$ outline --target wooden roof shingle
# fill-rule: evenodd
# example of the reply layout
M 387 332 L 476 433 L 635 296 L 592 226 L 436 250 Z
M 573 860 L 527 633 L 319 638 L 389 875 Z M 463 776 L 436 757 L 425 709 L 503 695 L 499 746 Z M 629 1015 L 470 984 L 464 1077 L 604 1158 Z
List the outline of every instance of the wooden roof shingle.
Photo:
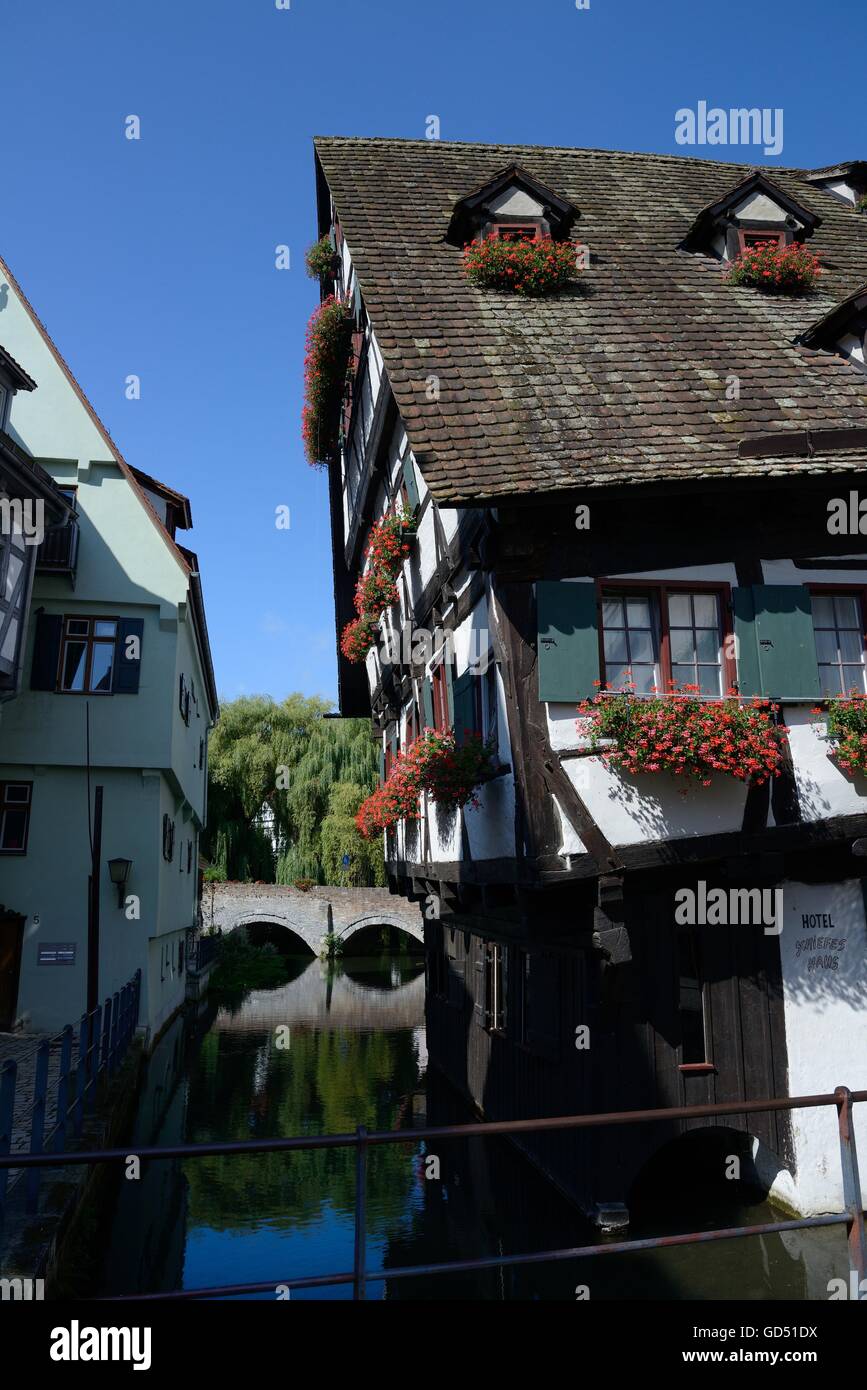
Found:
M 808 243 L 827 267 L 817 293 L 802 297 L 771 296 L 726 284 L 720 262 L 681 246 L 696 217 L 757 170 L 757 166 L 674 156 L 592 150 L 321 136 L 315 140 L 316 153 L 337 210 L 400 412 L 427 484 L 440 504 L 661 480 L 864 469 L 865 450 L 787 458 L 738 457 L 739 442 L 763 433 L 867 427 L 867 379 L 841 357 L 797 343 L 804 332 L 867 281 L 867 218 L 807 180 L 806 172 L 773 168 L 764 171 L 785 194 L 821 219 Z M 590 247 L 591 261 L 577 285 L 546 299 L 528 299 L 470 285 L 463 275 L 460 248 L 445 240 L 455 206 L 514 163 L 580 210 L 571 236 Z M 439 380 L 438 400 L 428 388 L 432 375 Z

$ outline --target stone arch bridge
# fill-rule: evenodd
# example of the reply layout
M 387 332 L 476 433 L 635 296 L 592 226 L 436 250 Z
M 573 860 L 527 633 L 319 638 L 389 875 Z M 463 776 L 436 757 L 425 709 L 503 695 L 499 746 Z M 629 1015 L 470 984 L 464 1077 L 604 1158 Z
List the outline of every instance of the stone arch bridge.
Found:
M 423 943 L 423 918 L 420 906 L 390 894 L 387 889 L 368 888 L 356 889 L 315 885 L 306 892 L 293 887 L 264 883 L 206 883 L 202 892 L 202 926 L 205 931 L 230 932 L 240 927 L 260 924 L 281 927 L 294 934 L 317 956 L 325 950 L 325 940 L 331 933 L 344 943 L 368 927 L 390 926 Z

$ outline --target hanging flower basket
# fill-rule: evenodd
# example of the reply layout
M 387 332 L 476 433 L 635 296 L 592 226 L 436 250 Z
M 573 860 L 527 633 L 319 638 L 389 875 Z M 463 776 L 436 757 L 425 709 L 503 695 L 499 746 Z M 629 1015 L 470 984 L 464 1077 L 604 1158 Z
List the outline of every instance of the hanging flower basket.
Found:
M 352 663 L 363 661 L 367 653 L 374 644 L 377 630 L 376 620 L 366 615 L 362 615 L 347 624 L 341 636 L 340 647 L 343 656 Z
M 826 708 L 816 707 L 812 712 L 816 714 L 826 714 L 828 737 L 831 743 L 831 755 L 843 770 L 850 773 L 867 773 L 867 698 L 862 694 L 853 692 L 850 696 L 828 700 Z
M 818 258 L 797 242 L 780 247 L 776 241 L 768 241 L 746 248 L 731 265 L 726 278 L 729 284 L 755 288 L 768 293 L 797 295 L 810 293 L 822 272 Z
M 464 271 L 470 283 L 486 288 L 498 289 L 528 297 L 540 297 L 560 290 L 579 277 L 576 247 L 570 242 L 556 242 L 549 238 L 539 240 L 513 241 L 497 238 L 489 238 L 468 244 L 463 253 Z
M 339 444 L 340 413 L 345 391 L 350 360 L 353 319 L 350 307 L 330 294 L 315 311 L 308 326 L 305 361 L 305 400 L 302 419 L 302 431 L 307 459 L 313 466 L 324 467 L 336 454 Z
M 582 723 L 589 720 L 591 748 L 600 750 L 605 762 L 629 774 L 668 772 L 709 786 L 716 772 L 759 786 L 781 773 L 786 731 L 773 723 L 771 716 L 779 708 L 757 698 L 745 704 L 737 698 L 699 700 L 697 686 L 671 687 L 668 695 L 637 697 L 632 686 L 610 694 L 602 692 L 579 707 Z M 614 747 L 601 748 L 602 741 L 613 741 Z M 588 732 L 579 725 L 579 732 Z
M 398 596 L 396 582 L 405 558 L 410 552 L 410 538 L 415 532 L 415 523 L 408 513 L 402 511 L 385 517 L 372 528 L 365 551 L 365 558 L 370 563 L 356 585 L 354 600 L 358 617 L 347 625 L 341 637 L 341 651 L 349 661 L 356 662 L 363 660 L 375 641 L 378 619 L 386 608 L 397 602 Z
M 479 803 L 474 790 L 490 777 L 494 764 L 493 744 L 483 742 L 478 734 L 470 735 L 458 746 L 453 731 L 442 733 L 427 727 L 409 749 L 399 755 L 386 782 L 362 803 L 354 821 L 362 837 L 369 839 L 394 827 L 401 820 L 413 821 L 419 818 L 419 798 L 426 791 L 439 807 L 449 810 Z
M 326 283 L 334 279 L 340 260 L 327 235 L 309 247 L 304 258 L 308 275 L 321 283 Z

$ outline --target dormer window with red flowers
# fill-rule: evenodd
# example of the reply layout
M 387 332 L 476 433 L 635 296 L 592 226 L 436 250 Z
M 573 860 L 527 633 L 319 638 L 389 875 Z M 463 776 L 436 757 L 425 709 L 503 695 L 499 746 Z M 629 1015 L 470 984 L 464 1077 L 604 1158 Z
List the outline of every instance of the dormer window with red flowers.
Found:
M 542 239 L 541 223 L 535 223 L 531 225 L 513 225 L 505 223 L 495 223 L 490 227 L 489 234 L 500 240 L 512 242 L 525 242 L 538 240 Z
M 464 247 L 471 241 L 495 239 L 516 242 L 536 241 L 548 238 L 560 242 L 566 241 L 579 213 L 575 205 L 544 184 L 532 174 L 516 165 L 511 165 L 498 173 L 481 187 L 455 204 L 446 239 L 454 245 Z
M 786 230 L 776 230 L 770 228 L 759 231 L 746 231 L 738 228 L 738 248 L 740 253 L 765 244 L 773 244 L 779 248 L 787 244 L 787 235 Z
M 723 197 L 700 212 L 688 232 L 683 244 L 684 249 L 711 255 L 722 261 L 733 262 L 746 253 L 769 243 L 781 253 L 786 247 L 806 242 L 821 221 L 819 217 L 793 199 L 763 173 L 756 173 L 741 181 Z

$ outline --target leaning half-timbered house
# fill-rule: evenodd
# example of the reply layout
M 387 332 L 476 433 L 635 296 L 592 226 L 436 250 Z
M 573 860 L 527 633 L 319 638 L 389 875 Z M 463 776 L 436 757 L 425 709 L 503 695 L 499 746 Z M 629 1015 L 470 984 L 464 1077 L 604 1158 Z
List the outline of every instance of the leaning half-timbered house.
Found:
M 413 514 L 395 600 L 339 655 L 341 713 L 371 713 L 387 778 L 423 728 L 479 732 L 494 752 L 476 803 L 446 811 L 427 796 L 384 836 L 391 888 L 425 904 L 430 1059 L 490 1119 L 746 1101 L 867 1087 L 867 937 L 864 902 L 867 778 L 832 736 L 833 698 L 866 691 L 867 491 L 867 217 L 857 208 L 867 186 L 862 162 L 811 172 L 602 151 L 323 137 L 316 141 L 319 232 L 335 250 L 323 287 L 353 314 L 350 379 L 338 444 L 328 460 L 338 634 L 355 621 L 371 532 L 387 515 Z M 634 704 L 655 691 L 698 687 L 702 702 L 763 697 L 780 754 L 775 776 L 689 778 L 647 768 L 632 775 L 593 740 L 579 703 L 632 682 Z M 804 1213 L 840 1208 L 842 1198 L 834 1111 L 733 1115 L 722 1119 L 779 1203 Z M 625 1222 L 632 1186 L 651 1158 L 710 1119 L 525 1141 L 529 1155 L 588 1209 Z M 554 294 L 530 297 L 469 282 L 464 248 L 480 241 L 571 241 L 581 274 Z M 767 243 L 818 257 L 822 274 L 809 293 L 770 292 L 728 279 L 738 257 Z

